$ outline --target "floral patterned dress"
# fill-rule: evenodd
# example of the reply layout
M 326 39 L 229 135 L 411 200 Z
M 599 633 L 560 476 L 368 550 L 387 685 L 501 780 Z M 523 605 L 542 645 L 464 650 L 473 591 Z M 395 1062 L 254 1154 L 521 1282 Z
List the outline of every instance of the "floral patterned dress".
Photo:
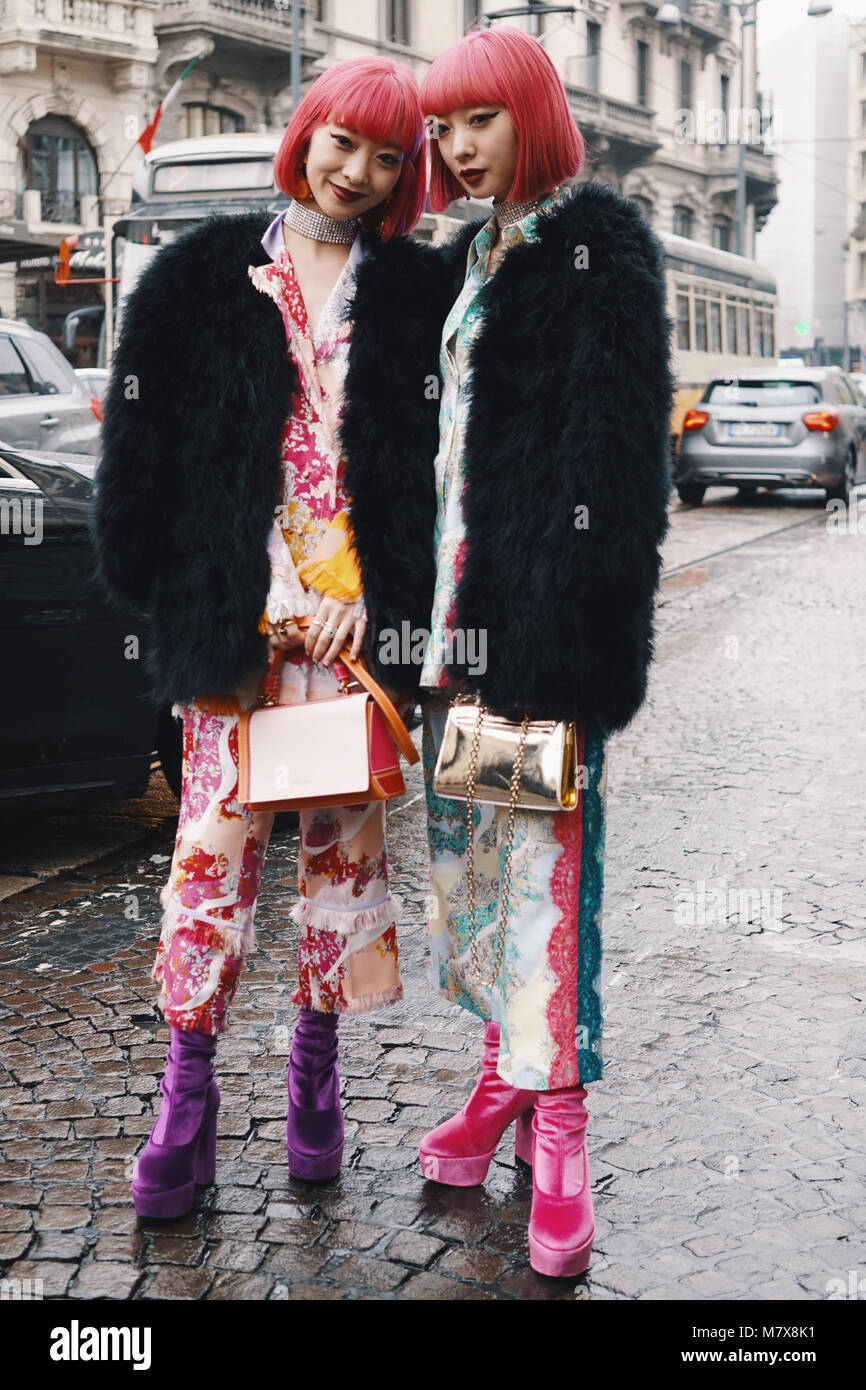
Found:
M 437 515 L 434 538 L 437 568 L 430 637 L 420 683 L 426 690 L 423 748 L 430 864 L 430 981 L 444 997 L 501 1026 L 498 1073 L 514 1087 L 547 1090 L 586 1084 L 602 1075 L 601 933 L 605 826 L 606 744 L 601 728 L 589 723 L 577 726 L 577 755 L 581 784 L 578 808 L 572 812 L 516 812 L 509 915 L 497 988 L 480 985 L 472 965 L 466 862 L 468 836 L 465 802 L 436 796 L 432 780 L 451 695 L 444 669 L 454 636 L 456 596 L 467 546 L 462 501 L 465 485 L 465 435 L 471 403 L 471 352 L 485 315 L 481 287 L 486 283 L 488 258 L 497 237 L 495 215 L 480 229 L 468 251 L 465 284 L 444 325 L 440 361 L 444 385 L 440 410 L 440 448 L 436 459 Z M 506 808 L 476 803 L 473 826 L 477 944 L 482 979 L 492 975 L 500 912 L 500 892 L 505 860 Z M 541 199 L 536 210 L 502 232 L 507 250 L 536 236 L 539 215 L 572 195 L 563 187 Z
M 245 956 L 254 944 L 255 910 L 274 813 L 252 811 L 237 799 L 239 712 L 255 702 L 257 691 L 248 689 L 227 700 L 205 695 L 173 710 L 183 721 L 183 785 L 176 840 L 169 876 L 161 895 L 163 925 L 152 977 L 161 985 L 160 1008 L 173 1026 L 216 1034 L 223 1032 Z M 263 621 L 315 613 L 323 594 L 364 604 L 351 542 L 337 433 L 351 328 L 343 313 L 353 293 L 355 268 L 362 252 L 357 240 L 315 328 L 311 329 L 290 256 L 283 242 L 278 217 L 262 241 L 273 258 L 269 264 L 248 268 L 252 284 L 276 302 L 299 379 L 282 435 L 283 493 L 268 543 L 272 579 Z M 384 802 L 350 806 L 300 811 L 299 898 L 290 915 L 299 928 L 298 985 L 292 1002 L 320 1011 L 365 1011 L 401 998 L 396 932 L 400 904 L 389 888 Z M 289 652 L 283 665 L 279 700 L 283 704 L 330 697 L 338 690 L 334 671 L 316 665 L 301 648 Z

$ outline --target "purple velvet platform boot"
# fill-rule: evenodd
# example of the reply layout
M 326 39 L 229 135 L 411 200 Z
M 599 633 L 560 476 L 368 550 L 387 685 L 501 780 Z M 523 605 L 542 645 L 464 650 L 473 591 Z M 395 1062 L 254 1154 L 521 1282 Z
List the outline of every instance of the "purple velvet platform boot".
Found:
M 215 1170 L 217 1115 L 221 1096 L 212 1071 L 218 1037 L 195 1031 L 172 1028 L 164 1075 L 160 1085 L 163 1097 L 158 1117 L 145 1147 L 137 1160 L 131 1187 L 136 1212 L 141 1216 L 160 1219 L 176 1219 L 186 1214 L 193 1205 L 196 1185 L 214 1182 Z
M 287 1130 L 287 1150 L 291 1177 L 313 1181 L 333 1178 L 339 1173 L 342 1161 L 344 1129 L 337 1062 L 338 1050 L 337 1040 L 338 1014 L 310 1010 L 302 1007 L 294 1034 L 287 1075 L 288 1107 Z

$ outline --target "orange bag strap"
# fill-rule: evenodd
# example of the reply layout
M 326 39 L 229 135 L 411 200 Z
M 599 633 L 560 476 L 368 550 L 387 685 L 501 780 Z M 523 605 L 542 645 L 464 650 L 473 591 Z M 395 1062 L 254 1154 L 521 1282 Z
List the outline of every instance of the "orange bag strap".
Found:
M 335 660 L 342 663 L 368 692 L 379 706 L 396 746 L 410 765 L 418 764 L 420 756 L 398 711 L 388 695 L 370 673 L 362 659 L 356 659 L 351 656 L 349 647 L 345 646 Z M 266 703 L 275 703 L 283 662 L 287 654 L 286 649 L 278 648 L 270 656 L 262 687 L 262 696 Z M 295 618 L 296 624 L 301 631 L 308 631 L 311 620 L 306 617 Z

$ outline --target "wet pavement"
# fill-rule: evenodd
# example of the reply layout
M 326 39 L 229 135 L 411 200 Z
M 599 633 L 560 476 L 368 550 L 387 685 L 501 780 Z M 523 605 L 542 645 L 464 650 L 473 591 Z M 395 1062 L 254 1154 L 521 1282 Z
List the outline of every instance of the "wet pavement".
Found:
M 285 1068 L 293 1024 L 295 836 L 272 839 L 257 917 L 258 951 L 248 960 L 218 1052 L 220 1108 L 217 1179 L 182 1222 L 139 1222 L 128 1195 L 131 1163 L 152 1126 L 168 1032 L 156 1010 L 150 972 L 172 842 L 174 805 L 161 779 L 155 777 L 138 834 L 98 858 L 100 825 L 83 847 L 44 867 L 39 822 L 18 825 L 2 866 L 11 877 L 23 866 L 36 882 L 0 903 L 0 1274 L 41 1281 L 47 1299 L 827 1299 L 844 1286 L 866 1296 L 866 918 L 862 882 L 866 748 L 862 725 L 866 615 L 866 534 L 830 534 L 815 502 L 730 504 L 711 492 L 708 507 L 678 510 L 659 610 L 657 656 L 648 704 L 610 749 L 604 930 L 605 1074 L 588 1088 L 589 1142 L 597 1231 L 591 1270 L 579 1281 L 546 1280 L 529 1269 L 526 1240 L 532 1178 L 504 1141 L 482 1189 L 455 1190 L 424 1182 L 417 1167 L 417 1141 L 463 1103 L 477 1072 L 482 1024 L 432 993 L 426 983 L 424 822 L 420 772 L 409 770 L 406 796 L 389 814 L 389 854 L 405 912 L 401 943 L 406 998 L 392 1008 L 341 1023 L 341 1070 L 347 1126 L 343 1172 L 336 1182 L 310 1186 L 288 1177 L 285 1156 Z

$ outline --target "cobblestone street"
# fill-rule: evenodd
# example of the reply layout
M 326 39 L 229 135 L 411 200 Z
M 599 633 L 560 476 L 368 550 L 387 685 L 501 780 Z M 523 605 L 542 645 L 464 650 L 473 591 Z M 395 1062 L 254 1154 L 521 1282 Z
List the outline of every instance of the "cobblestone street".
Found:
M 866 906 L 863 902 L 866 602 L 866 535 L 831 533 L 816 499 L 740 500 L 713 492 L 702 509 L 677 509 L 658 615 L 657 654 L 649 700 L 610 752 L 604 929 L 605 1077 L 588 1087 L 589 1151 L 598 1231 L 590 1271 L 576 1283 L 542 1278 L 530 1270 L 526 1242 L 532 1180 L 504 1140 L 484 1188 L 446 1189 L 422 1180 L 415 1150 L 423 1133 L 462 1105 L 477 1072 L 481 1022 L 435 995 L 426 982 L 424 803 L 419 769 L 407 774 L 408 795 L 389 814 L 389 855 L 405 909 L 401 945 L 406 999 L 388 1010 L 340 1024 L 347 1142 L 341 1178 L 316 1187 L 288 1179 L 285 1151 L 285 1068 L 293 1024 L 295 836 L 273 837 L 257 916 L 258 952 L 248 960 L 216 1059 L 221 1097 L 216 1185 L 199 1189 L 194 1212 L 174 1224 L 139 1222 L 128 1194 L 131 1163 L 151 1128 L 168 1037 L 149 978 L 173 836 L 172 805 L 150 819 L 137 842 L 39 878 L 21 855 L 3 870 L 30 884 L 0 903 L 0 1274 L 42 1280 L 46 1299 L 825 1299 L 845 1287 L 866 1296 Z

